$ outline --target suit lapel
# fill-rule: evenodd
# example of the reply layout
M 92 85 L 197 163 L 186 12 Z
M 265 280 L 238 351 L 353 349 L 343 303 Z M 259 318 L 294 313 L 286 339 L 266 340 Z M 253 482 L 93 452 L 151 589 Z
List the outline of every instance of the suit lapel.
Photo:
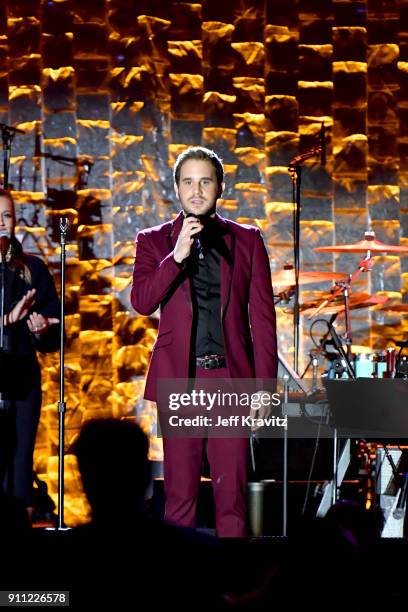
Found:
M 172 223 L 168 236 L 170 250 L 173 251 L 175 247 L 178 237 L 180 233 L 183 222 L 184 216 L 182 210 L 177 216 Z M 188 276 L 181 284 L 183 290 L 185 294 L 189 307 L 193 308 L 192 307 L 192 295 L 191 280 Z
M 171 250 L 173 250 L 177 241 L 178 236 L 181 230 L 182 225 L 183 221 L 183 214 L 181 211 L 177 216 L 171 223 L 169 227 L 169 231 L 168 236 L 170 242 Z
M 224 229 L 223 240 L 225 247 L 225 252 L 221 258 L 221 317 L 224 318 L 230 297 L 232 280 L 234 258 L 235 240 L 235 235 L 230 230 L 227 220 L 216 214 L 217 219 L 223 228 Z

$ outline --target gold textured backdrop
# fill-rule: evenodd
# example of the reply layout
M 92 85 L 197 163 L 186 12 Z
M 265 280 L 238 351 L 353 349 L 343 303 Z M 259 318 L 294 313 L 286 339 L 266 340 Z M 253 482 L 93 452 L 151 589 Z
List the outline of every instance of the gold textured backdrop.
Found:
M 408 0 L 205 0 L 195 3 L 149 0 L 5 0 L 0 5 L 0 120 L 26 131 L 14 139 L 10 178 L 17 204 L 18 232 L 26 250 L 43 256 L 59 280 L 58 222 L 61 215 L 69 217 L 67 312 L 66 518 L 73 525 L 87 514 L 71 449 L 80 424 L 89 417 L 138 415 L 148 432 L 154 425 L 154 408 L 141 400 L 144 377 L 158 318 L 138 317 L 131 309 L 129 298 L 135 233 L 138 229 L 171 219 L 178 209 L 173 193 L 171 168 L 176 156 L 186 145 L 202 143 L 219 151 L 226 165 L 227 187 L 219 207 L 225 216 L 260 226 L 269 247 L 272 272 L 292 260 L 292 188 L 286 165 L 292 157 L 316 144 L 322 120 L 327 127 L 328 153 L 325 169 L 317 159 L 308 161 L 303 172 L 303 204 L 301 225 L 302 269 L 352 271 L 360 257 L 315 254 L 312 247 L 359 240 L 370 226 L 382 241 L 408 244 L 408 67 Z M 55 500 L 57 475 L 58 361 L 56 355 L 43 357 L 44 403 L 35 456 L 36 472 L 46 480 Z M 398 316 L 363 310 L 352 316 L 356 342 L 382 348 L 403 337 L 408 324 Z M 408 257 L 380 257 L 370 277 L 362 277 L 357 289 L 399 298 L 408 291 Z M 292 317 L 278 306 L 280 347 L 291 360 Z M 302 321 L 301 358 L 307 360 L 309 321 Z M 318 296 L 327 286 L 309 286 L 302 294 L 302 301 Z M 160 442 L 152 436 L 152 457 L 160 458 Z

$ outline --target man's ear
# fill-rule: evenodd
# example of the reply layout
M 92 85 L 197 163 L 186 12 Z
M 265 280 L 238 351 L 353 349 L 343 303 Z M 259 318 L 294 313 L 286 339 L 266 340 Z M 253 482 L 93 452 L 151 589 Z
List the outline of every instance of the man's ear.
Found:
M 222 195 L 225 189 L 225 182 L 224 183 L 223 181 L 219 187 L 218 196 L 216 197 L 220 198 Z
M 174 182 L 174 189 L 177 199 L 180 200 L 179 194 L 179 190 L 178 186 L 176 182 Z

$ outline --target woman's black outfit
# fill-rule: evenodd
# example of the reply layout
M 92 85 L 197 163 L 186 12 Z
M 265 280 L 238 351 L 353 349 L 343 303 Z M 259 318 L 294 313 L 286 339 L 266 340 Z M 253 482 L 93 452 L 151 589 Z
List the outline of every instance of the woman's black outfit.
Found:
M 33 472 L 33 455 L 41 408 L 41 374 L 36 352 L 50 352 L 58 349 L 59 343 L 60 325 L 53 325 L 37 339 L 28 329 L 27 318 L 4 327 L 5 341 L 5 348 L 0 355 L 0 390 L 1 394 L 0 411 L 0 481 L 6 494 L 12 495 L 23 502 L 27 507 L 32 506 Z M 9 313 L 18 301 L 32 288 L 36 289 L 35 302 L 30 312 L 36 312 L 46 317 L 60 317 L 60 306 L 53 279 L 43 261 L 37 257 L 21 254 L 19 259 L 29 270 L 31 279 L 27 279 L 22 268 L 15 265 L 11 261 L 6 264 L 5 279 L 5 313 Z

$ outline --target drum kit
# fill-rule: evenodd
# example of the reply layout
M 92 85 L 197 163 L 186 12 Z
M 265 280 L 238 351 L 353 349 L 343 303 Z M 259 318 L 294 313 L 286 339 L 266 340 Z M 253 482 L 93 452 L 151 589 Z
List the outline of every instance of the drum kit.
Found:
M 408 357 L 400 355 L 404 348 L 408 347 L 408 342 L 395 342 L 400 349 L 397 355 L 397 349 L 393 347 L 377 353 L 368 347 L 359 347 L 352 344 L 350 310 L 375 307 L 390 313 L 408 314 L 408 304 L 387 304 L 390 300 L 387 296 L 372 295 L 361 292 L 352 294 L 352 285 L 362 272 L 369 272 L 374 264 L 374 257 L 381 254 L 408 254 L 408 246 L 386 244 L 376 239 L 374 231 L 366 231 L 363 239 L 355 243 L 314 248 L 315 252 L 352 253 L 362 253 L 366 255 L 352 275 L 336 272 L 319 272 L 299 271 L 298 284 L 303 285 L 328 281 L 335 281 L 332 289 L 320 299 L 302 303 L 299 308 L 301 314 L 311 319 L 319 314 L 331 316 L 330 322 L 326 321 L 328 330 L 318 346 L 311 351 L 309 364 L 302 376 L 306 373 L 312 362 L 316 360 L 316 354 L 323 354 L 331 362 L 331 366 L 323 375 L 332 378 L 386 377 L 391 378 L 395 377 L 408 378 Z M 285 265 L 283 269 L 273 273 L 273 286 L 285 289 L 281 292 L 276 292 L 277 298 L 276 304 L 289 302 L 295 283 L 295 271 L 292 265 Z M 345 322 L 344 347 L 333 327 L 334 321 L 339 316 L 344 316 Z M 335 344 L 336 353 L 326 350 L 327 344 Z M 333 342 L 327 341 L 331 334 Z M 332 336 L 337 336 L 337 340 Z

